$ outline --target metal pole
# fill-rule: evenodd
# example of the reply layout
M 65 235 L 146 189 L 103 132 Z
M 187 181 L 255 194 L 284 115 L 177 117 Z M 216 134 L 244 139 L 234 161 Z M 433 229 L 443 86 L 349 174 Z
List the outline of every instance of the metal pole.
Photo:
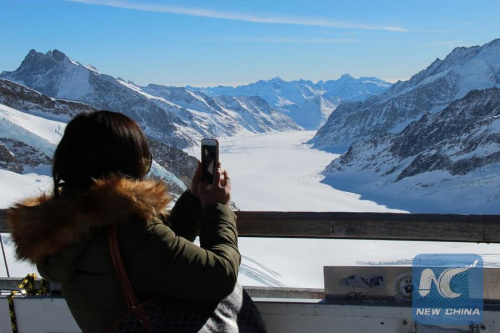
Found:
M 6 270 L 7 276 L 9 278 L 10 278 L 10 274 L 9 272 L 7 260 L 3 243 L 2 235 L 0 232 L 0 242 L 2 250 L 3 257 Z

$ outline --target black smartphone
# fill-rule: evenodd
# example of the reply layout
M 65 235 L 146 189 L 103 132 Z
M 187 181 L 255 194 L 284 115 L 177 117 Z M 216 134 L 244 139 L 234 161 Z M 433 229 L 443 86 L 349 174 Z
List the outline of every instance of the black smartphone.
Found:
M 202 175 L 202 182 L 207 182 L 212 186 L 214 178 L 219 158 L 219 144 L 217 139 L 209 138 L 204 138 L 201 142 L 201 153 Z

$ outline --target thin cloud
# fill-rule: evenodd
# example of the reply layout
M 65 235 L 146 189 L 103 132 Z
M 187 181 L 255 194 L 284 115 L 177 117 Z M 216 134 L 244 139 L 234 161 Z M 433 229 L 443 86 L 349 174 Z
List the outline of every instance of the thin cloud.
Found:
M 317 38 L 295 37 L 291 37 L 279 36 L 275 37 L 271 36 L 267 37 L 248 37 L 226 36 L 215 38 L 211 38 L 204 40 L 207 42 L 241 42 L 250 43 L 254 42 L 259 43 L 286 43 L 309 44 L 338 44 L 361 43 L 380 43 L 378 44 L 387 43 L 391 43 L 394 41 L 386 40 L 363 40 L 357 39 L 335 38 Z
M 221 37 L 217 38 L 211 38 L 204 41 L 211 42 L 241 42 L 272 43 L 289 43 L 310 44 L 314 44 L 353 43 L 357 43 L 360 41 L 353 39 L 315 38 L 309 38 L 287 37 Z
M 279 24 L 285 24 L 344 29 L 378 30 L 404 32 L 406 29 L 395 26 L 385 26 L 361 24 L 349 22 L 322 20 L 308 18 L 292 17 L 286 17 L 266 16 L 254 15 L 232 12 L 225 12 L 199 8 L 193 8 L 163 5 L 158 5 L 125 1 L 110 1 L 88 0 L 66 0 L 64 1 L 75 2 L 93 5 L 98 5 L 152 12 L 156 12 L 174 14 L 230 20 L 256 23 Z

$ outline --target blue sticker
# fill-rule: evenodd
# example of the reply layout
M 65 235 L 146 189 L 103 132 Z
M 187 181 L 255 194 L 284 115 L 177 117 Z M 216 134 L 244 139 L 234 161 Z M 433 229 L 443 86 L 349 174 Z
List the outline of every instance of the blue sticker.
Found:
M 450 325 L 477 324 L 481 322 L 483 317 L 483 260 L 479 255 L 473 254 L 420 254 L 414 258 L 412 266 L 412 275 L 413 291 L 412 296 L 413 314 L 415 322 L 422 325 L 429 325 L 442 324 Z

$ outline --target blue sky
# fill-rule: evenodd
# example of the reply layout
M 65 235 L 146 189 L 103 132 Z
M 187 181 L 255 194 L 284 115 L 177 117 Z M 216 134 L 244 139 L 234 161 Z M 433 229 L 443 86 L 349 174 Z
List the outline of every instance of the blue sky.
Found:
M 313 81 L 336 79 L 346 72 L 355 77 L 373 76 L 394 82 L 399 79 L 406 80 L 438 58 L 442 59 L 457 46 L 481 45 L 500 37 L 500 1 L 424 0 L 415 1 L 331 0 L 219 0 L 213 1 L 185 0 L 181 1 L 129 0 L 100 1 L 96 0 L 0 0 L 2 23 L 0 62 L 0 71 L 15 71 L 31 48 L 41 52 L 58 49 L 84 65 L 91 64 L 103 73 L 133 81 L 141 85 L 152 83 L 178 86 L 239 85 L 279 76 L 285 80 L 309 79 Z

